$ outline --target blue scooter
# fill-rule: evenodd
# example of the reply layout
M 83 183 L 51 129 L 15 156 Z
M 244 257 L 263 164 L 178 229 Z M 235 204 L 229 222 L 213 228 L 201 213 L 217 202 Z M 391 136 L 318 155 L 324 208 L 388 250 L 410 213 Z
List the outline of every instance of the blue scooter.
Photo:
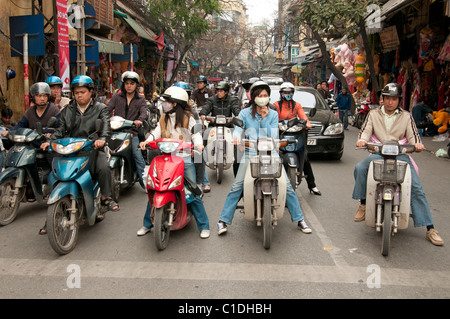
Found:
M 7 138 L 15 145 L 8 151 L 5 162 L 5 170 L 0 173 L 0 225 L 4 226 L 13 222 L 17 215 L 21 201 L 36 201 L 39 203 L 43 203 L 46 196 L 50 193 L 50 189 L 47 184 L 47 177 L 51 170 L 51 168 L 46 158 L 46 154 L 38 148 L 40 144 L 46 140 L 41 123 L 37 123 L 37 129 L 23 128 L 8 132 Z M 47 125 L 50 128 L 56 124 L 56 118 L 52 118 Z
M 95 157 L 94 141 L 91 137 L 96 133 L 87 138 L 77 138 L 67 137 L 53 141 L 50 146 L 50 150 L 63 156 L 53 158 L 53 165 L 52 173 L 48 176 L 48 181 L 52 191 L 47 202 L 49 206 L 47 214 L 47 233 L 51 247 L 60 255 L 64 255 L 72 251 L 76 246 L 79 233 L 79 226 L 87 222 L 91 226 L 104 219 L 106 210 L 101 204 L 101 197 L 100 188 L 98 182 L 94 183 L 89 170 Z M 96 124 L 96 132 L 100 131 L 101 123 L 99 119 Z

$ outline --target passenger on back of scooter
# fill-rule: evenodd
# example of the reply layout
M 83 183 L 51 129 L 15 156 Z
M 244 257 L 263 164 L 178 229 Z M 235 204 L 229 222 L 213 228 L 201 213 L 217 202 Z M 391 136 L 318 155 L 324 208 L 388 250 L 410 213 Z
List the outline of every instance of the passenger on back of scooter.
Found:
M 284 82 L 280 87 L 280 101 L 275 102 L 274 105 L 278 112 L 279 120 L 294 118 L 296 116 L 300 119 L 306 120 L 306 130 L 312 129 L 312 125 L 309 120 L 304 111 L 303 108 L 299 102 L 294 101 L 293 97 L 294 97 L 295 88 L 293 84 L 289 82 Z M 306 176 L 306 180 L 308 185 L 308 189 L 314 194 L 320 196 L 321 194 L 315 183 L 315 180 L 311 165 L 308 157 L 305 153 L 305 141 L 301 138 L 299 138 L 296 146 L 299 163 L 304 155 L 305 156 L 303 170 Z
M 143 175 L 145 167 L 145 161 L 139 146 L 140 141 L 139 140 L 138 130 L 147 118 L 147 107 L 146 100 L 138 92 L 138 86 L 140 79 L 139 75 L 135 72 L 131 71 L 125 71 L 122 76 L 122 85 L 121 92 L 114 95 L 108 103 L 108 109 L 110 113 L 123 118 L 134 122 L 135 128 L 131 128 L 129 131 L 132 135 L 132 149 L 140 184 L 143 189 L 146 189 L 143 179 Z
M 197 123 L 188 107 L 188 102 L 189 98 L 187 92 L 180 87 L 172 86 L 167 89 L 162 96 L 164 100 L 163 105 L 164 114 L 162 114 L 159 124 L 151 133 L 146 141 L 140 143 L 140 147 L 144 150 L 149 142 L 162 138 L 174 138 L 182 140 L 186 142 L 192 143 L 197 150 L 201 152 L 203 149 L 203 143 L 201 133 L 192 134 L 191 129 Z M 194 200 L 190 205 L 200 233 L 200 238 L 208 238 L 210 234 L 209 227 L 209 220 L 207 215 L 201 198 L 196 196 Z M 184 173 L 184 177 L 190 180 L 194 186 L 196 183 L 195 171 L 191 156 L 188 156 L 183 158 L 185 163 Z M 149 232 L 153 226 L 151 220 L 151 208 L 149 202 L 144 217 L 143 226 L 138 230 L 137 235 L 142 236 Z
M 51 76 L 47 78 L 45 82 L 50 86 L 51 92 L 51 97 L 50 101 L 51 101 L 62 110 L 62 109 L 70 103 L 70 99 L 62 95 L 62 90 L 63 84 L 61 79 L 57 76 Z
M 111 197 L 111 171 L 106 154 L 103 151 L 106 141 L 110 136 L 110 131 L 109 114 L 106 104 L 94 101 L 94 84 L 91 78 L 81 74 L 73 79 L 71 86 L 74 98 L 62 111 L 58 125 L 54 132 L 49 139 L 52 141 L 66 137 L 72 137 L 87 138 L 96 131 L 95 123 L 97 119 L 102 119 L 102 127 L 99 133 L 98 139 L 94 141 L 94 146 L 97 151 L 96 155 L 95 164 L 90 166 L 91 175 L 95 177 L 99 184 L 101 193 L 101 204 L 106 207 L 111 211 L 119 211 L 119 206 Z M 45 149 L 51 144 L 47 143 L 43 143 L 40 148 Z
M 382 143 L 388 140 L 395 141 L 399 141 L 406 138 L 408 144 L 414 145 L 416 153 L 424 150 L 424 146 L 421 141 L 420 137 L 411 114 L 399 107 L 402 96 L 401 86 L 393 83 L 389 83 L 382 89 L 383 102 L 383 106 L 370 112 L 360 132 L 356 145 L 358 147 L 364 147 L 371 139 L 375 138 Z M 409 155 L 401 155 L 396 159 L 407 162 L 411 169 L 411 208 L 415 227 L 427 226 L 426 238 L 431 241 L 434 245 L 443 245 L 443 241 L 438 232 L 434 227 L 429 205 L 418 176 Z M 360 204 L 354 219 L 355 223 L 365 220 L 366 198 L 366 188 L 367 178 L 370 162 L 377 159 L 382 159 L 382 155 L 372 154 L 357 164 L 354 171 L 355 184 L 352 196 L 353 199 L 360 200 Z
M 270 87 L 264 81 L 258 81 L 253 84 L 250 90 L 251 99 L 248 107 L 242 110 L 238 116 L 243 122 L 243 128 L 235 127 L 233 134 L 235 146 L 241 144 L 242 129 L 250 140 L 256 140 L 261 136 L 268 136 L 274 138 L 278 138 L 278 113 L 270 107 Z M 227 197 L 218 224 L 218 234 L 221 235 L 227 231 L 227 224 L 231 224 L 238 203 L 241 197 L 243 191 L 245 174 L 249 163 L 249 158 L 254 151 L 245 149 L 244 159 L 240 163 L 235 180 Z M 312 233 L 311 229 L 306 224 L 297 196 L 287 178 L 287 188 L 286 201 L 289 212 L 291 215 L 291 220 L 298 223 L 298 229 L 305 233 Z

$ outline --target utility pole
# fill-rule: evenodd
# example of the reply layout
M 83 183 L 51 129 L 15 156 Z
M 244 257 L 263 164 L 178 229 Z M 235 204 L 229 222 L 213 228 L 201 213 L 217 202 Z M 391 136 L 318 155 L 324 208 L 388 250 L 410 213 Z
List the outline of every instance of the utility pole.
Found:
M 86 55 L 85 32 L 85 18 L 84 15 L 81 19 L 80 23 L 80 27 L 77 31 L 77 75 L 85 75 L 86 73 Z M 84 9 L 84 0 L 77 0 L 77 5 Z

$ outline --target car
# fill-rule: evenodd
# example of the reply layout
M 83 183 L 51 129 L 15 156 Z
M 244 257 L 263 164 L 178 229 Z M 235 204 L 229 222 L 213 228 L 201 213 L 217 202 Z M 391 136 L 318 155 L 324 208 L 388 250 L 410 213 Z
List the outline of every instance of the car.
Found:
M 321 95 L 315 88 L 296 86 L 295 89 L 293 99 L 301 104 L 307 116 L 312 108 L 316 108 L 316 114 L 309 119 L 313 127 L 308 131 L 307 146 L 307 150 L 309 154 L 323 154 L 333 159 L 340 160 L 343 154 L 344 148 L 344 131 L 342 123 Z M 280 96 L 279 92 L 280 86 L 269 85 L 271 89 L 270 100 L 272 104 L 280 100 Z

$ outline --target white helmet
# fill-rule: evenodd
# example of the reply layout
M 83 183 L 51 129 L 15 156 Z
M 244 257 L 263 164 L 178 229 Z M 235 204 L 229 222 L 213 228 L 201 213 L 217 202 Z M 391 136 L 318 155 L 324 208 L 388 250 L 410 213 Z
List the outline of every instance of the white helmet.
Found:
M 293 84 L 289 82 L 285 82 L 281 84 L 279 92 L 280 90 L 280 92 L 285 91 L 295 91 L 295 88 Z
M 129 79 L 130 80 L 134 81 L 134 82 L 138 83 L 140 82 L 140 78 L 138 74 L 136 72 L 132 71 L 127 71 L 122 74 L 122 82 L 124 82 Z
M 250 95 L 252 95 L 255 89 L 259 88 L 263 88 L 268 92 L 269 96 L 271 92 L 270 86 L 265 82 L 261 80 L 253 83 L 250 88 Z
M 182 88 L 175 86 L 171 86 L 163 93 L 162 97 L 167 100 L 175 102 L 180 103 L 183 105 L 187 105 L 189 98 L 188 93 Z

